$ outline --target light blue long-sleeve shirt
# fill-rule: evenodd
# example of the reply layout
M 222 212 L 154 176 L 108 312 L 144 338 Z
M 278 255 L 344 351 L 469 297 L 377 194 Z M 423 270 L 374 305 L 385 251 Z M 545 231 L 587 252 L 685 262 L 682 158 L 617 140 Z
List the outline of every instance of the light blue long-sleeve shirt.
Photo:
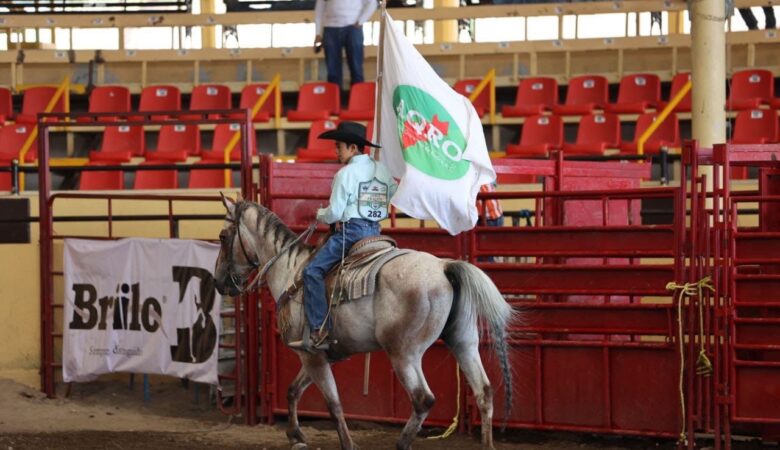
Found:
M 332 191 L 328 207 L 319 209 L 317 213 L 317 220 L 321 222 L 331 224 L 339 221 L 343 222 L 353 218 L 361 218 L 357 206 L 360 183 L 371 181 L 374 178 L 388 185 L 388 203 L 397 189 L 397 184 L 384 164 L 374 161 L 370 156 L 361 154 L 351 158 L 348 163 L 336 173 L 332 185 Z

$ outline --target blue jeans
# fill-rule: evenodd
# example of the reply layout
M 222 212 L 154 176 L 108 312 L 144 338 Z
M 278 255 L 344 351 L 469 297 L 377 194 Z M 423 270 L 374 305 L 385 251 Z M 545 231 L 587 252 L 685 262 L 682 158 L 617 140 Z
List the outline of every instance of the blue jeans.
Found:
M 379 223 L 361 219 L 351 219 L 347 222 L 342 223 L 343 230 L 337 230 L 326 242 L 313 257 L 303 272 L 305 312 L 308 323 L 313 331 L 319 329 L 324 323 L 327 313 L 329 303 L 326 297 L 325 277 L 331 268 L 341 261 L 342 251 L 345 256 L 351 247 L 360 240 L 367 237 L 379 235 L 380 231 Z
M 356 27 L 351 25 L 344 27 L 324 27 L 322 40 L 328 75 L 328 82 L 336 83 L 341 89 L 343 80 L 342 69 L 343 61 L 342 52 L 342 48 L 346 51 L 347 62 L 350 72 L 351 80 L 351 84 L 364 81 L 363 68 L 364 55 L 363 40 L 363 31 L 362 26 Z

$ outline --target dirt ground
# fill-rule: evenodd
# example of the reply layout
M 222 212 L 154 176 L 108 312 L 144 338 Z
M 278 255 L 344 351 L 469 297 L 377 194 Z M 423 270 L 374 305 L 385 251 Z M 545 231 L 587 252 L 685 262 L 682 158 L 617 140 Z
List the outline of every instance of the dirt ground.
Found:
M 249 427 L 237 423 L 222 414 L 207 399 L 207 392 L 203 387 L 197 405 L 192 388 L 187 389 L 176 383 L 152 384 L 150 403 L 144 403 L 140 383 L 131 391 L 127 383 L 119 381 L 104 381 L 74 385 L 69 398 L 46 399 L 40 392 L 8 380 L 0 380 L 0 450 L 86 449 L 289 449 L 284 431 L 284 424 Z M 561 449 L 595 450 L 674 449 L 674 443 L 667 441 L 561 433 L 541 433 L 525 431 L 513 431 L 506 434 L 496 433 L 497 448 L 538 450 Z M 392 449 L 401 427 L 351 421 L 349 425 L 355 439 L 362 449 Z M 330 421 L 317 420 L 303 422 L 303 430 L 312 449 L 337 449 L 339 443 Z M 476 437 L 456 434 L 444 440 L 427 440 L 420 438 L 415 442 L 414 449 L 447 450 L 475 449 L 480 447 Z M 765 449 L 760 443 L 737 443 L 735 448 L 741 450 Z M 441 430 L 424 429 L 422 435 L 438 434 Z

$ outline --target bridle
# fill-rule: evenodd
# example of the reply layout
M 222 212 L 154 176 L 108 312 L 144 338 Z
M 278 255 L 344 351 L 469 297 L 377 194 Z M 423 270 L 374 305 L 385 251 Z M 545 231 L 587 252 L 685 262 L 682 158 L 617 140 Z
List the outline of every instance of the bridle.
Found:
M 268 260 L 261 268 L 259 262 L 252 259 L 247 251 L 241 236 L 241 218 L 246 208 L 241 208 L 236 218 L 227 217 L 225 220 L 235 225 L 235 234 L 229 244 L 226 258 L 228 266 L 228 276 L 233 284 L 239 290 L 239 294 L 242 294 L 262 286 L 265 281 L 265 276 L 276 261 L 293 246 L 302 241 L 306 242 L 316 228 L 316 221 L 311 223 L 308 228 L 301 233 L 297 238 L 286 245 L 275 255 Z M 233 247 L 236 237 L 244 257 L 248 264 L 256 273 L 250 282 L 245 283 L 246 279 L 235 270 L 235 264 L 232 257 L 233 253 Z

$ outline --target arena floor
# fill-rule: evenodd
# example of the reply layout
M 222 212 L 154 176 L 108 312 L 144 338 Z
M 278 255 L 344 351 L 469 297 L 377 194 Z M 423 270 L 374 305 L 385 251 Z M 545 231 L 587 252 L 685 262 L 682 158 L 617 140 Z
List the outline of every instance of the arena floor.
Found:
M 148 404 L 143 403 L 139 384 L 133 392 L 122 381 L 108 381 L 74 385 L 70 398 L 47 399 L 40 392 L 7 380 L 0 380 L 0 450 L 90 449 L 289 449 L 284 432 L 284 425 L 250 427 L 230 423 L 228 418 L 204 402 L 205 389 L 199 405 L 194 403 L 192 394 L 175 383 L 167 383 L 152 387 L 152 401 Z M 667 441 L 561 433 L 543 433 L 524 431 L 513 431 L 503 435 L 498 433 L 496 448 L 537 450 L 562 449 L 598 450 L 649 449 L 674 449 L 674 443 Z M 393 447 L 401 428 L 351 420 L 350 426 L 357 443 L 364 449 L 389 449 Z M 313 449 L 338 449 L 338 440 L 329 420 L 305 421 L 303 429 Z M 454 435 L 445 440 L 417 440 L 414 449 L 455 450 L 480 448 L 478 440 L 472 436 Z M 735 445 L 735 450 L 766 449 L 765 444 L 741 442 Z M 422 434 L 436 434 L 442 430 L 426 430 Z

